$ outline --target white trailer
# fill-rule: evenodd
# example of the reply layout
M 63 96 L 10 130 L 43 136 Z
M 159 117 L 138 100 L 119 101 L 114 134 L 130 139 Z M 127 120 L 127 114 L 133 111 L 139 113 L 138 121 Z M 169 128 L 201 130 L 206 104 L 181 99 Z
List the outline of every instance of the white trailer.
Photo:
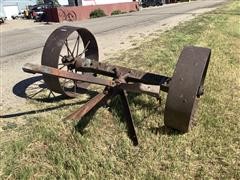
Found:
M 19 11 L 18 6 L 3 6 L 3 9 L 4 13 L 8 20 L 11 20 L 12 19 L 11 16 L 16 15 L 18 15 Z

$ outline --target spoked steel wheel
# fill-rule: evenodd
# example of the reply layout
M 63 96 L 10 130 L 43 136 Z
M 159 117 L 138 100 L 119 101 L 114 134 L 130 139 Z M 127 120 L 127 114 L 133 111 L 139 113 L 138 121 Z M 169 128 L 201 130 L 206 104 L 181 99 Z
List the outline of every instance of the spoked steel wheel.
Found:
M 66 26 L 62 26 L 54 31 L 47 40 L 43 50 L 42 59 L 41 64 L 47 66 L 59 69 L 76 73 L 82 73 L 75 70 L 74 64 L 77 57 L 83 57 L 93 60 L 99 61 L 98 46 L 93 34 L 86 29 L 82 28 Z M 65 95 L 69 97 L 73 97 L 77 96 L 80 89 L 85 88 L 90 84 L 71 80 L 47 75 L 43 75 L 43 78 L 48 88 L 52 91 Z M 89 73 L 89 76 L 93 75 Z
M 211 50 L 206 48 L 197 47 L 189 46 L 190 47 L 185 47 L 181 54 L 176 66 L 174 73 L 169 85 L 169 88 L 165 110 L 164 118 L 164 122 L 166 126 L 171 128 L 176 129 L 182 132 L 187 132 L 191 127 L 193 122 L 193 118 L 197 107 L 197 103 L 198 99 L 203 93 L 203 87 L 206 74 L 211 54 Z

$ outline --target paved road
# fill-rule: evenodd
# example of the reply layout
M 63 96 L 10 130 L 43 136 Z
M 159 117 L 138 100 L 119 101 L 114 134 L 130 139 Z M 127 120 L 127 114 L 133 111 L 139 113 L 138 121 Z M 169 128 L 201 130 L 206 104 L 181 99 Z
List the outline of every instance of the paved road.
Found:
M 68 23 L 48 25 L 37 27 L 18 30 L 13 30 L 5 32 L 2 32 L 0 36 L 1 40 L 0 49 L 0 57 L 4 57 L 17 54 L 39 48 L 43 47 L 46 40 L 50 33 L 57 27 L 63 25 L 73 25 L 78 26 L 85 27 L 89 29 L 96 35 L 101 35 L 115 32 L 120 31 L 127 29 L 133 29 L 137 27 L 145 27 L 154 24 L 158 23 L 167 18 L 177 16 L 180 14 L 187 14 L 192 11 L 205 8 L 209 8 L 213 7 L 218 6 L 227 1 L 227 0 L 208 0 L 203 1 L 199 1 L 188 3 L 177 4 L 171 5 L 167 5 L 157 8 L 146 8 L 141 11 L 112 17 L 107 17 L 95 19 L 87 20 L 79 22 Z

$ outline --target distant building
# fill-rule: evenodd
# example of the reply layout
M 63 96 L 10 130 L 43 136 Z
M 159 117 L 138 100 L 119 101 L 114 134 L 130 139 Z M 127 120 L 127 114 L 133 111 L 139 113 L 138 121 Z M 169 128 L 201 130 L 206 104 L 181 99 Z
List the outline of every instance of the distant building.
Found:
M 139 5 L 138 0 L 68 0 L 68 5 L 64 5 L 65 2 L 66 4 L 66 0 L 58 0 L 59 4 L 63 6 L 59 7 L 58 7 L 46 10 L 46 15 L 48 19 L 49 22 L 54 22 L 75 21 L 79 21 L 90 18 L 90 14 L 94 11 L 98 9 L 100 9 L 106 13 L 104 14 L 109 16 L 115 11 L 119 11 L 124 13 L 138 11 L 139 9 Z
M 79 2 L 82 6 L 95 5 L 110 4 L 120 3 L 133 2 L 133 0 L 78 0 Z
M 124 3 L 128 2 L 139 1 L 137 0 L 59 0 L 59 2 L 62 6 L 64 2 L 65 4 L 63 5 L 66 5 L 67 1 L 68 1 L 68 5 L 73 6 L 82 6 L 97 5 L 109 4 Z
M 82 6 L 97 5 L 110 4 L 123 3 L 137 1 L 139 0 L 57 0 L 60 5 L 63 6 Z M 42 0 L 46 3 L 48 3 L 50 1 L 55 1 L 53 0 Z
M 11 19 L 12 14 L 13 15 L 16 15 L 23 10 L 27 8 L 26 7 L 29 5 L 33 5 L 36 4 L 36 0 L 0 0 L 0 14 L 6 15 L 7 19 Z

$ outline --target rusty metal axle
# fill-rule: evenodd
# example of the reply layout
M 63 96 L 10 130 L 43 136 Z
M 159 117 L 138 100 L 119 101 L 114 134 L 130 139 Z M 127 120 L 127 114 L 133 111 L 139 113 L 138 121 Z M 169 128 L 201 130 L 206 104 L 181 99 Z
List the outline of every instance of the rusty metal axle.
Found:
M 157 97 L 159 97 L 159 93 L 161 89 L 161 85 L 153 85 L 141 83 L 138 83 L 138 82 L 142 81 L 139 79 L 137 83 L 133 83 L 127 83 L 125 79 L 129 77 L 128 75 L 123 78 L 124 75 L 121 75 L 119 78 L 111 80 L 107 80 L 105 79 L 87 75 L 83 74 L 79 74 L 66 71 L 42 65 L 37 65 L 28 63 L 23 66 L 23 71 L 30 73 L 34 73 L 32 74 L 39 73 L 45 75 L 52 76 L 60 78 L 70 79 L 71 80 L 85 82 L 94 84 L 101 85 L 108 87 L 115 87 L 132 92 L 141 93 L 145 93 L 152 96 Z M 164 84 L 162 89 L 166 90 L 167 88 L 166 84 Z
M 23 71 L 30 73 L 38 73 L 43 74 L 43 78 L 47 86 L 50 90 L 64 95 L 70 97 L 75 97 L 81 92 L 77 89 L 87 89 L 89 84 L 95 84 L 105 86 L 104 92 L 99 93 L 79 109 L 66 117 L 68 119 L 79 120 L 93 109 L 98 107 L 104 104 L 115 96 L 120 96 L 127 126 L 129 135 L 134 145 L 138 145 L 138 140 L 127 97 L 127 92 L 143 93 L 160 99 L 160 91 L 168 93 L 166 103 L 164 115 L 164 124 L 168 127 L 184 132 L 188 132 L 192 125 L 194 115 L 197 105 L 198 98 L 203 95 L 203 86 L 211 54 L 211 50 L 207 48 L 189 46 L 185 47 L 181 53 L 172 77 L 141 71 L 125 67 L 108 64 L 99 62 L 98 48 L 96 40 L 92 33 L 84 28 L 64 26 L 55 30 L 49 37 L 43 49 L 42 61 L 42 65 L 36 65 L 27 63 L 23 67 Z M 68 38 L 75 33 L 76 40 L 71 49 Z M 80 44 L 84 45 L 81 51 Z M 96 75 L 102 75 L 99 77 Z

